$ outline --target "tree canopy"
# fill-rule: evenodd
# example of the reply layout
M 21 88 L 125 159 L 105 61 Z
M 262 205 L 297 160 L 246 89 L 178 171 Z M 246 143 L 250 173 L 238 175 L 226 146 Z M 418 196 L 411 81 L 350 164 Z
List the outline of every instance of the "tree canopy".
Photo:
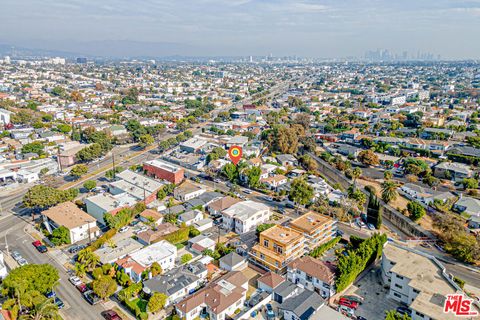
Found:
M 25 195 L 23 199 L 23 203 L 25 207 L 30 208 L 47 208 L 63 202 L 74 200 L 78 195 L 78 189 L 61 190 L 51 187 L 43 185 L 37 185 L 30 188 Z

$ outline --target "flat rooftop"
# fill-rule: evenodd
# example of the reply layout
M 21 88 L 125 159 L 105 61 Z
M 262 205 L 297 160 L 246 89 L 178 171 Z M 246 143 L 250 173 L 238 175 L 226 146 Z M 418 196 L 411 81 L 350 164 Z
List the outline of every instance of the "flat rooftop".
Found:
M 290 226 L 303 231 L 310 233 L 315 230 L 321 228 L 325 225 L 333 222 L 333 219 L 321 215 L 313 212 L 309 212 L 295 219 L 290 222 Z
M 269 238 L 276 241 L 277 242 L 285 244 L 288 244 L 294 241 L 298 240 L 304 236 L 300 233 L 290 228 L 279 225 L 276 225 L 262 232 L 261 235 Z
M 153 160 L 145 162 L 145 164 L 150 165 L 155 167 L 160 168 L 166 171 L 170 172 L 175 173 L 181 170 L 178 166 L 165 162 L 161 160 Z

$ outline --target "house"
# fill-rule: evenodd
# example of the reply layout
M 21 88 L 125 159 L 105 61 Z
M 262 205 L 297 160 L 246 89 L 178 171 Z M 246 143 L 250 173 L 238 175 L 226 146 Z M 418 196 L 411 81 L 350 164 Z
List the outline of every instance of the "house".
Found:
M 77 142 L 76 143 L 66 144 L 63 150 L 61 150 L 57 156 L 61 168 L 66 168 L 71 166 L 77 163 L 77 161 L 76 154 L 80 151 L 89 146 L 88 144 L 81 144 Z
M 114 247 L 109 246 L 105 245 L 95 251 L 95 252 L 99 257 L 101 263 L 103 264 L 112 263 L 133 253 L 141 249 L 143 245 L 137 241 L 131 238 L 126 238 L 116 242 Z
M 181 223 L 185 223 L 188 226 L 190 226 L 198 222 L 203 219 L 203 214 L 200 210 L 196 209 L 194 210 L 188 211 L 179 215 L 178 217 L 178 221 Z
M 163 215 L 157 211 L 155 210 L 150 209 L 146 209 L 139 214 L 139 220 L 143 222 L 148 223 L 152 222 L 155 225 L 160 225 L 163 221 Z
M 137 236 L 137 240 L 141 243 L 145 245 L 149 245 L 160 240 L 165 236 L 178 230 L 179 228 L 176 226 L 170 223 L 163 223 L 156 226 L 156 230 L 154 230 L 150 229 L 144 232 L 139 233 Z
M 423 203 L 428 205 L 434 202 L 434 200 L 438 200 L 444 202 L 448 201 L 450 199 L 454 198 L 453 194 L 449 192 L 441 192 L 428 188 L 423 187 L 412 183 L 406 183 L 399 189 L 402 191 L 411 199 L 417 200 Z
M 165 307 L 176 303 L 188 295 L 193 293 L 195 290 L 206 282 L 208 272 L 206 266 L 200 262 L 194 262 L 173 269 L 162 274 L 154 277 L 143 282 L 143 292 L 149 295 L 153 294 L 155 292 L 162 293 L 168 296 L 168 297 Z
M 442 162 L 434 167 L 434 175 L 439 178 L 450 179 L 456 181 L 460 181 L 464 179 L 464 178 L 468 178 L 472 177 L 473 173 L 469 166 L 461 163 L 451 162 Z
M 211 319 L 225 319 L 233 316 L 236 310 L 242 308 L 245 301 L 248 287 L 248 280 L 242 272 L 234 271 L 227 274 L 210 283 L 203 289 L 186 298 L 175 305 L 176 312 L 179 317 L 186 320 L 191 320 L 203 316 L 207 316 Z
M 305 239 L 305 245 L 308 250 L 312 250 L 322 244 L 332 239 L 336 236 L 337 232 L 337 221 L 329 217 L 325 216 L 313 212 L 309 212 L 299 217 L 294 219 L 289 223 L 289 227 L 298 232 L 304 235 Z
M 296 158 L 293 155 L 289 154 L 281 154 L 276 156 L 276 159 L 281 165 L 286 167 L 289 166 L 295 167 L 298 166 L 298 162 Z
M 240 199 L 231 197 L 232 196 L 226 196 L 222 198 L 221 198 L 210 203 L 206 208 L 209 213 L 213 216 L 215 216 L 220 215 L 222 211 L 241 201 Z
M 287 266 L 287 279 L 292 282 L 308 290 L 313 291 L 321 295 L 323 299 L 328 299 L 335 294 L 335 266 L 330 263 L 315 259 L 309 256 L 305 256 L 296 259 Z
M 188 181 L 185 181 L 174 190 L 174 198 L 180 201 L 184 201 L 184 202 L 197 197 L 202 194 L 206 192 L 206 190 Z
M 278 303 L 280 304 L 282 303 L 291 297 L 293 297 L 304 290 L 304 289 L 287 280 L 283 282 L 275 288 L 274 288 L 272 292 L 273 300 Z
M 268 271 L 257 279 L 257 287 L 262 290 L 269 293 L 272 293 L 275 288 L 276 288 L 285 281 L 284 277 L 276 273 Z
M 147 161 L 143 165 L 143 169 L 147 174 L 156 178 L 165 180 L 169 182 L 177 185 L 181 183 L 184 179 L 184 169 L 182 168 L 164 161 L 156 159 L 156 160 Z
M 248 142 L 248 137 L 239 135 L 235 136 L 234 136 L 225 143 L 226 147 L 229 148 L 233 146 L 239 146 L 243 148 Z
M 317 293 L 306 290 L 296 295 L 289 298 L 284 301 L 279 307 L 279 312 L 283 314 L 283 319 L 297 319 L 308 320 L 325 305 L 325 302 Z
M 473 215 L 475 216 L 471 216 L 467 221 L 468 223 L 468 227 L 471 229 L 480 229 L 480 216 L 476 215 Z
M 474 216 L 480 216 L 480 200 L 473 198 L 469 197 L 465 197 L 461 195 L 458 201 L 454 204 L 452 209 L 457 212 L 462 213 L 464 212 L 469 215 Z
M 128 256 L 121 258 L 114 262 L 119 268 L 119 269 L 124 271 L 132 280 L 133 282 L 137 283 L 141 281 L 142 279 L 142 273 L 146 271 L 147 267 L 144 266 L 134 260 L 129 256 L 127 255 Z
M 135 252 L 129 254 L 132 259 L 137 262 L 141 265 L 148 268 L 156 261 L 162 268 L 162 270 L 168 270 L 172 269 L 175 265 L 175 260 L 177 256 L 177 250 L 176 246 L 165 240 L 162 240 Z
M 266 185 L 269 189 L 273 190 L 277 190 L 277 188 L 281 186 L 286 184 L 288 180 L 286 179 L 288 178 L 283 175 L 277 174 L 279 175 L 268 176 L 270 177 L 260 179 L 260 182 Z
M 254 245 L 249 253 L 251 262 L 267 270 L 273 271 L 283 275 L 287 270 L 287 265 L 292 261 L 303 255 L 305 252 L 305 237 L 300 233 L 290 228 L 279 225 L 276 225 L 260 233 L 258 244 Z
M 113 195 L 106 193 L 95 195 L 84 199 L 84 203 L 85 203 L 88 214 L 96 218 L 97 222 L 105 226 L 104 216 L 105 212 L 114 215 L 119 211 L 124 208 L 133 206 L 137 203 L 137 199 L 127 194 L 123 194 Z
M 234 252 L 232 252 L 219 259 L 219 265 L 221 269 L 228 271 L 238 271 L 242 270 L 247 267 L 247 262 L 245 258 L 241 256 Z
M 189 238 L 188 244 L 189 248 L 196 253 L 201 254 L 205 250 L 209 249 L 210 250 L 214 250 L 215 248 L 216 242 L 210 238 L 204 235 L 199 235 L 195 237 L 190 239 Z
M 248 200 L 233 204 L 229 208 L 222 211 L 223 226 L 228 230 L 234 230 L 238 234 L 246 233 L 255 229 L 257 225 L 268 222 L 270 218 L 270 208 L 261 203 Z
M 411 310 L 411 320 L 430 319 L 458 319 L 453 313 L 444 313 L 445 297 L 450 294 L 465 294 L 462 290 L 449 275 L 442 264 L 434 257 L 422 252 L 417 251 L 388 242 L 384 247 L 382 254 L 381 269 L 380 268 L 382 281 L 389 286 L 389 290 L 388 297 L 405 305 Z
M 198 221 L 193 224 L 194 228 L 201 232 L 205 231 L 213 227 L 213 220 L 209 218 L 205 218 Z
M 42 212 L 44 219 L 44 223 L 48 231 L 51 233 L 53 229 L 63 226 L 69 230 L 70 243 L 75 243 L 86 239 L 91 240 L 95 239 L 101 233 L 96 223 L 96 219 L 79 208 L 73 202 L 64 202 L 48 209 L 48 210 Z

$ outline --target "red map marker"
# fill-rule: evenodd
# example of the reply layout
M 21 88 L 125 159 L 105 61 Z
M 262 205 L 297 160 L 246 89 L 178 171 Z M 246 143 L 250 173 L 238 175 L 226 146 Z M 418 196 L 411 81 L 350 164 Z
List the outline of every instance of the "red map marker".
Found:
M 230 158 L 232 162 L 236 165 L 237 165 L 240 160 L 242 156 L 242 148 L 239 146 L 231 146 L 228 152 Z

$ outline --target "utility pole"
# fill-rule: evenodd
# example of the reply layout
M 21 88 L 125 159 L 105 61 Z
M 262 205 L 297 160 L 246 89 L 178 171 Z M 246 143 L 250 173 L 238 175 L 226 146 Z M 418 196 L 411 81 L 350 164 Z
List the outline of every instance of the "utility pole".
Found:
M 112 163 L 113 179 L 117 178 L 116 177 L 115 166 L 115 159 L 113 149 L 112 151 Z

